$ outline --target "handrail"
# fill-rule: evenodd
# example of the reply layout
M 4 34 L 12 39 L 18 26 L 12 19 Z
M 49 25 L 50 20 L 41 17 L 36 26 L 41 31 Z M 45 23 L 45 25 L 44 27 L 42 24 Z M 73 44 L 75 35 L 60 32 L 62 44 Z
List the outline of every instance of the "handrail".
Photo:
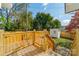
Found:
M 54 49 L 54 41 L 47 33 L 46 38 L 48 38 L 48 43 L 50 49 L 51 47 L 53 51 Z

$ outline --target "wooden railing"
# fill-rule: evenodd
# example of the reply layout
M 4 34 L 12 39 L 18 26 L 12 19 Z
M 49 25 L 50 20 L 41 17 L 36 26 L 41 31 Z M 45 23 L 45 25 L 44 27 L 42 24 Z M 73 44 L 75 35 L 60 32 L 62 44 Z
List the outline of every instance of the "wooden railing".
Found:
M 49 35 L 48 31 L 42 31 L 40 32 L 36 32 L 35 35 L 35 39 L 34 43 L 36 43 L 34 45 L 41 47 L 45 50 L 49 49 L 50 47 L 53 51 L 54 49 L 54 41 L 53 40 Z M 39 34 L 38 35 L 38 33 L 39 33 Z M 41 36 L 40 37 L 40 35 L 41 35 Z
M 79 29 L 76 29 L 74 30 L 75 34 L 74 39 L 72 44 L 71 53 L 73 56 L 79 56 Z
M 32 45 L 36 46 L 43 49 L 45 51 L 50 48 L 53 50 L 54 48 L 54 43 L 53 38 L 52 40 L 49 36 L 49 34 L 45 34 L 49 32 L 45 31 L 34 31 L 20 32 L 22 31 L 18 32 L 10 32 L 0 31 L 0 55 L 8 55 L 17 51 L 24 48 L 29 46 Z
M 54 47 L 54 42 L 52 38 L 48 35 L 46 35 L 47 40 L 49 48 L 52 48 L 50 49 L 55 50 Z

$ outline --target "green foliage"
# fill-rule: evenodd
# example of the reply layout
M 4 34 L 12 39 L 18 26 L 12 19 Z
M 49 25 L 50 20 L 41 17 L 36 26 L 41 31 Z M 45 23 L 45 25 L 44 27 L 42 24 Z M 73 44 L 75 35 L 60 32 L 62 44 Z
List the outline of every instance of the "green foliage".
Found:
M 16 31 L 17 30 L 25 31 L 28 30 L 32 30 L 33 29 L 32 24 L 33 20 L 32 22 L 33 16 L 32 18 L 32 13 L 27 11 L 28 4 L 23 4 L 25 3 L 21 4 L 23 3 L 19 4 L 20 5 L 16 8 L 19 8 L 18 12 L 16 9 L 15 11 L 15 7 L 12 11 L 12 16 L 14 16 L 14 21 L 13 19 L 12 26 L 13 26 L 12 30 Z
M 1 24 L 0 24 L 2 27 L 3 29 L 5 27 L 6 19 L 2 14 L 0 20 Z
M 56 19 L 55 21 L 52 16 L 50 14 L 42 13 L 37 13 L 37 14 L 34 19 L 33 22 L 33 28 L 39 30 L 48 29 L 49 30 L 51 28 L 60 28 L 61 24 L 59 20 Z
M 48 29 L 50 26 L 49 22 L 53 19 L 51 15 L 50 17 L 50 14 L 41 13 L 37 13 L 36 17 L 34 19 L 33 28 L 37 29 L 38 30 Z
M 51 28 L 60 28 L 61 24 L 59 20 L 56 19 L 55 21 L 52 16 L 50 14 L 42 13 L 37 13 L 36 17 L 33 19 L 32 14 L 33 13 L 29 12 L 28 13 L 25 11 L 22 12 L 18 13 L 14 12 L 14 13 L 13 17 L 14 15 L 14 20 L 11 20 L 10 16 L 9 18 L 8 16 L 8 22 L 7 22 L 5 17 L 3 15 L 0 19 L 1 23 L 2 22 L 1 26 L 7 31 L 14 31 L 19 30 L 23 31 L 36 29 L 37 30 L 49 29 L 48 30 Z
M 55 19 L 54 21 L 53 19 L 53 27 L 56 28 L 60 28 L 61 24 L 59 20 Z
M 15 16 L 18 16 L 14 19 L 12 24 L 13 26 L 12 30 L 22 30 L 20 31 L 31 30 L 32 28 L 32 17 L 33 19 L 32 14 L 30 11 L 28 14 L 26 12 L 22 12 L 20 13 L 19 13 Z
M 36 15 L 33 20 L 32 13 L 28 11 L 27 12 L 28 4 L 21 3 L 21 4 L 20 3 L 18 7 L 16 6 L 14 8 L 11 9 L 9 13 L 7 12 L 7 15 L 8 17 L 7 18 L 3 17 L 3 16 L 0 18 L 0 20 L 2 22 L 0 26 L 6 30 L 6 31 L 15 31 L 18 30 L 18 31 L 21 30 L 21 31 L 26 31 L 26 30 L 33 30 L 33 29 L 36 29 L 36 30 L 43 30 L 43 29 L 46 29 L 49 30 L 50 28 L 60 28 L 61 25 L 60 21 L 58 20 L 57 19 L 55 20 L 55 19 L 53 19 L 53 17 L 49 13 L 47 14 L 47 13 L 39 13 L 39 12 Z M 11 17 L 14 17 L 14 18 L 11 18 Z M 16 9 L 18 9 L 17 11 Z M 6 11 L 7 11 L 7 10 Z M 8 21 L 7 21 L 8 20 Z
M 3 15 L 2 15 L 0 19 L 1 25 L 0 23 L 1 28 L 3 28 L 7 31 L 11 30 L 11 20 L 8 16 L 8 23 L 6 19 Z
M 57 45 L 61 45 L 59 46 L 65 47 L 69 49 L 71 48 L 71 43 L 73 42 L 69 40 L 64 38 L 56 39 L 54 37 L 55 44 Z
M 12 22 L 11 24 L 11 20 L 12 19 L 8 18 L 8 22 L 5 23 L 5 28 L 3 28 L 7 31 L 10 31 L 12 26 L 11 27 Z

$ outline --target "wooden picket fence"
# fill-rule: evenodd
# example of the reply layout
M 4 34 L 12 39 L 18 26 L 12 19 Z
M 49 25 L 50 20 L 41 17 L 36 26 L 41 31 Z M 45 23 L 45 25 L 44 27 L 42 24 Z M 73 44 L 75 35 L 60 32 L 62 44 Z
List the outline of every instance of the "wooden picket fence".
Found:
M 73 40 L 74 39 L 74 35 L 75 35 L 73 31 L 72 32 L 62 31 L 61 33 L 61 37 L 64 38 L 72 39 Z
M 14 52 L 16 52 L 16 51 L 25 47 L 27 47 L 31 45 L 32 45 L 42 48 L 44 50 L 46 50 L 50 48 L 54 50 L 54 42 L 50 37 L 48 32 L 46 31 L 28 31 L 24 32 L 20 31 L 19 33 L 19 31 L 15 32 L 6 32 L 2 30 L 0 32 L 0 55 L 8 55 Z

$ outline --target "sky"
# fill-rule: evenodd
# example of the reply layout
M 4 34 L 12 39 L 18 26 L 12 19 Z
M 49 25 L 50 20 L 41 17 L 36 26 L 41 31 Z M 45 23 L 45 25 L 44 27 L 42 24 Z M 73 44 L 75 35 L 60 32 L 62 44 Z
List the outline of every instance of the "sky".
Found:
M 72 16 L 74 15 L 70 13 L 66 14 L 65 15 L 65 10 L 64 3 L 33 3 L 29 4 L 28 10 L 32 12 L 34 18 L 35 16 L 38 12 L 50 13 L 52 17 L 53 15 L 54 19 L 58 19 L 61 23 L 62 26 L 64 26 L 68 25 L 71 19 L 71 15 Z
M 75 15 L 71 13 L 65 14 L 65 10 L 64 3 L 30 3 L 28 7 L 28 11 L 31 11 L 34 18 L 35 16 L 38 12 L 40 12 L 49 13 L 54 19 L 58 19 L 61 23 L 62 26 L 67 26 L 69 23 L 71 19 L 71 16 Z

